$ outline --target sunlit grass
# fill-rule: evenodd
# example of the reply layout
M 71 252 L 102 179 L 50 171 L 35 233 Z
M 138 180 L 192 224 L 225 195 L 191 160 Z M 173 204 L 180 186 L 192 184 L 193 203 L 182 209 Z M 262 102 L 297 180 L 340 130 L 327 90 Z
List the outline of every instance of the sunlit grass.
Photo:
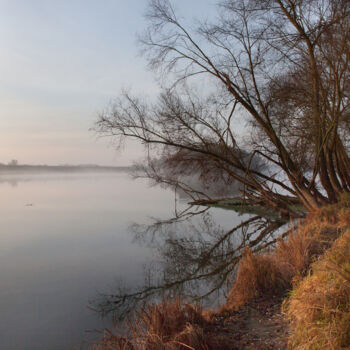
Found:
M 284 308 L 291 323 L 292 329 L 292 334 L 290 338 L 290 348 L 298 350 L 339 349 L 349 349 L 350 343 L 350 228 L 335 242 L 333 247 L 325 253 L 325 255 L 312 265 L 312 271 L 295 289 L 289 299 L 285 301 Z

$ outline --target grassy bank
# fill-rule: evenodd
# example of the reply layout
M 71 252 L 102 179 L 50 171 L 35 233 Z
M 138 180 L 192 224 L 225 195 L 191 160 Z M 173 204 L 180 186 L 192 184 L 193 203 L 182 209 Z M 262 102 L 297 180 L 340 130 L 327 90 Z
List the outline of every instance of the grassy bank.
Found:
M 239 310 L 248 310 L 247 305 L 256 305 L 262 298 L 279 299 L 284 298 L 283 309 L 289 322 L 290 334 L 287 345 L 292 349 L 335 349 L 348 349 L 350 345 L 350 198 L 347 197 L 339 204 L 323 208 L 311 214 L 290 233 L 287 239 L 279 241 L 274 248 L 259 254 L 254 254 L 247 248 L 239 266 L 235 281 L 224 305 L 217 311 L 203 310 L 199 305 L 195 305 L 178 300 L 154 304 L 138 311 L 135 315 L 134 321 L 128 324 L 129 337 L 121 337 L 106 330 L 105 338 L 92 348 L 100 350 L 172 350 L 193 349 L 197 350 L 232 349 L 249 349 L 234 340 L 233 333 L 239 332 L 239 328 L 227 328 L 227 324 L 238 317 Z M 253 340 L 257 343 L 252 345 L 252 349 L 272 349 L 275 347 L 259 347 L 259 340 Z M 253 316 L 249 315 L 244 322 L 251 323 Z M 245 327 L 244 323 L 239 323 L 240 327 Z M 246 334 L 251 329 L 247 325 Z
M 335 243 L 331 249 L 325 253 L 323 257 L 313 264 L 309 275 L 298 284 L 291 294 L 290 298 L 285 301 L 284 308 L 291 325 L 292 333 L 289 344 L 291 349 L 301 350 L 306 349 L 349 349 L 350 345 L 350 229 L 348 229 Z

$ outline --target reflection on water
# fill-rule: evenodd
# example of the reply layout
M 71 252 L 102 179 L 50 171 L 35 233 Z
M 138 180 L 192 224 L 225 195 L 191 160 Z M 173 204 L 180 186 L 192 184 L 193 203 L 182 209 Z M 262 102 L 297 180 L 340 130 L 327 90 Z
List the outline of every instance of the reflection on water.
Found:
M 244 250 L 248 246 L 254 251 L 258 251 L 268 247 L 276 241 L 286 229 L 284 222 L 255 215 L 238 216 L 232 211 L 226 211 L 227 215 L 226 220 L 222 220 L 222 215 L 226 210 L 210 208 L 197 208 L 189 207 L 174 219 L 162 220 L 156 220 L 152 225 L 144 225 L 134 224 L 132 228 L 135 236 L 135 240 L 145 246 L 150 247 L 158 252 L 159 261 L 153 261 L 146 271 L 147 280 L 137 288 L 120 289 L 111 294 L 105 294 L 96 300 L 94 305 L 102 315 L 111 313 L 116 317 L 121 319 L 141 303 L 158 300 L 162 297 L 173 297 L 178 296 L 190 300 L 199 300 L 212 307 L 221 303 L 233 280 L 237 264 Z

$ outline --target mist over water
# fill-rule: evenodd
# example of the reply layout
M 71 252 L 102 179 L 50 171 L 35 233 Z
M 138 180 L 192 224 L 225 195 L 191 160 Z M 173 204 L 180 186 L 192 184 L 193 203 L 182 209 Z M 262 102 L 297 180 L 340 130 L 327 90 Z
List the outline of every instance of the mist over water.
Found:
M 112 292 L 122 284 L 128 287 L 143 285 L 144 277 L 144 267 L 157 258 L 156 252 L 147 245 L 134 240 L 134 234 L 129 230 L 131 223 L 147 224 L 152 222 L 151 217 L 166 219 L 174 214 L 174 192 L 156 187 L 150 188 L 145 180 L 133 181 L 126 172 L 104 173 L 80 173 L 48 173 L 33 174 L 17 173 L 0 175 L 0 274 L 1 278 L 0 301 L 0 349 L 13 350 L 61 350 L 80 345 L 82 340 L 99 338 L 97 333 L 86 333 L 110 325 L 109 319 L 102 320 L 97 313 L 88 308 L 89 302 L 100 293 Z M 212 209 L 214 216 L 223 227 L 229 227 L 241 219 L 231 211 Z

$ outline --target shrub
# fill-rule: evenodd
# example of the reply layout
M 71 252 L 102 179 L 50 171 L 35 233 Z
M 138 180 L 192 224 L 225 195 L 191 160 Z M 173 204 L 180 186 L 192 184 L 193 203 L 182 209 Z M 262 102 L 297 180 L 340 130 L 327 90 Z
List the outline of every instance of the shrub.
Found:
M 120 337 L 108 332 L 105 337 L 94 349 L 99 350 L 186 350 L 190 349 L 195 350 L 200 350 L 231 349 L 232 347 L 227 344 L 225 339 L 217 336 L 216 332 L 211 329 L 211 325 L 207 312 L 204 316 L 201 306 L 183 302 L 179 300 L 173 301 L 164 301 L 158 304 L 152 304 L 138 311 L 133 319 L 128 325 L 131 333 L 130 339 Z

